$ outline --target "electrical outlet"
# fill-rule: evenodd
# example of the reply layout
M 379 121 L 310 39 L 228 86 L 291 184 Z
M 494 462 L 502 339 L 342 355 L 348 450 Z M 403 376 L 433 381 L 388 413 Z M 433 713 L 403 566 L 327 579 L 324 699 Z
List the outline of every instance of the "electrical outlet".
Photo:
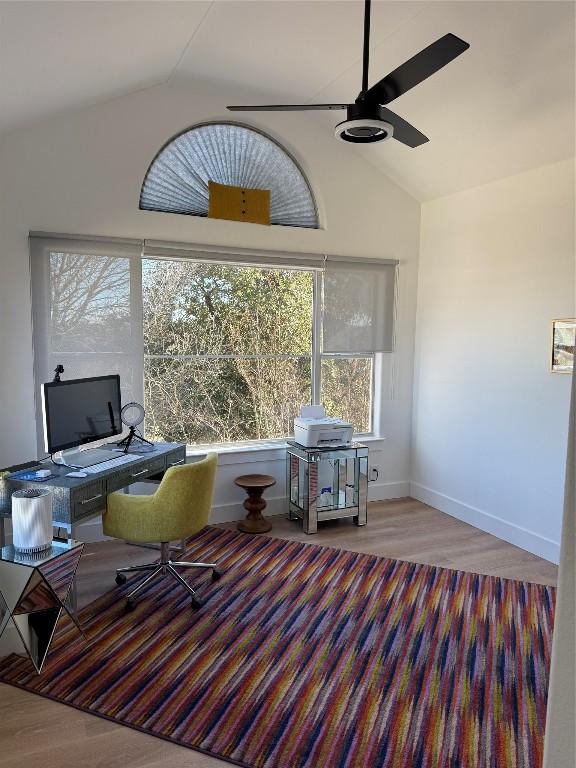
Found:
M 371 467 L 369 473 L 369 481 L 372 482 L 377 481 L 379 476 L 379 471 L 377 467 Z

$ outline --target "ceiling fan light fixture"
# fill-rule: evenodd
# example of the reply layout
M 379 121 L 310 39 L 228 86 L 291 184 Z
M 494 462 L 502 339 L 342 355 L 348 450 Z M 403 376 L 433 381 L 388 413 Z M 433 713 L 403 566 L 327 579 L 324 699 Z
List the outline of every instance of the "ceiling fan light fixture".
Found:
M 371 0 L 364 0 L 364 29 L 362 75 L 362 88 L 354 103 L 306 104 L 243 106 L 227 106 L 230 111 L 297 111 L 346 109 L 348 119 L 336 126 L 335 135 L 337 139 L 351 143 L 377 143 L 393 137 L 399 142 L 413 149 L 430 141 L 426 136 L 405 120 L 388 109 L 386 105 L 424 81 L 462 54 L 470 47 L 468 43 L 451 33 L 447 33 L 420 51 L 369 88 L 369 67 Z
M 349 119 L 338 124 L 335 128 L 335 137 L 340 140 L 355 143 L 371 143 L 384 141 L 392 138 L 394 131 L 392 124 L 383 120 L 371 118 L 361 118 L 357 119 Z

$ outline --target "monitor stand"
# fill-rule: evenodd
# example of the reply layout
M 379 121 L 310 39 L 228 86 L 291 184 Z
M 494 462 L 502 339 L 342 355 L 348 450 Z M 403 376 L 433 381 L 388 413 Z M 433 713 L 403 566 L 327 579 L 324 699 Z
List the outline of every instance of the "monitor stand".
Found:
M 72 449 L 62 452 L 62 460 L 63 464 L 72 468 L 85 468 L 103 462 L 112 458 L 118 454 L 113 450 L 102 448 L 95 448 L 82 450 Z

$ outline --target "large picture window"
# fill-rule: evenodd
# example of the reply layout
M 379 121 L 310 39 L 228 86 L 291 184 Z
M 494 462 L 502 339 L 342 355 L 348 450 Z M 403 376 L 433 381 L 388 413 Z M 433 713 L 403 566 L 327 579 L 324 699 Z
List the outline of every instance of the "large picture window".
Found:
M 202 443 L 256 440 L 288 437 L 293 431 L 293 420 L 301 405 L 313 401 L 313 384 L 317 373 L 321 396 L 329 412 L 350 419 L 359 433 L 371 431 L 372 373 L 372 356 L 357 357 L 327 356 L 315 354 L 314 316 L 321 308 L 315 299 L 314 272 L 307 271 L 170 260 L 144 259 L 142 270 L 144 349 L 144 383 L 147 433 L 153 439 Z
M 334 279 L 331 284 L 328 270 L 316 267 L 230 263 L 213 258 L 173 258 L 142 254 L 142 247 L 101 243 L 90 247 L 83 243 L 34 242 L 32 259 L 36 384 L 51 380 L 55 365 L 63 363 L 66 378 L 120 373 L 123 402 L 143 400 L 146 411 L 146 436 L 153 440 L 203 444 L 286 438 L 293 433 L 293 419 L 303 404 L 322 402 L 329 414 L 345 418 L 354 424 L 356 433 L 369 433 L 373 430 L 374 372 L 374 344 L 357 339 L 371 339 L 376 314 L 367 299 L 356 306 L 350 295 L 338 303 Z M 323 335 L 330 341 L 323 349 Z
M 147 433 L 154 439 L 176 440 L 194 443 L 224 442 L 285 437 L 292 431 L 291 421 L 301 404 L 311 401 L 312 318 L 312 274 L 308 272 L 146 259 L 143 263 L 144 377 Z

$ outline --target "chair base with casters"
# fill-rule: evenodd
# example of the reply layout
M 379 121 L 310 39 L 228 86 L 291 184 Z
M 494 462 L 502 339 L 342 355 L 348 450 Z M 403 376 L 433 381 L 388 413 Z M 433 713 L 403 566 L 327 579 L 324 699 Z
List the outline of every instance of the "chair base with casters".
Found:
M 194 609 L 200 607 L 203 603 L 182 576 L 180 570 L 195 568 L 212 569 L 212 579 L 216 580 L 221 576 L 214 562 L 189 562 L 179 559 L 180 552 L 171 560 L 170 542 L 188 538 L 198 533 L 208 524 L 209 520 L 217 463 L 217 454 L 209 453 L 205 459 L 180 466 L 173 466 L 166 471 L 155 493 L 151 495 L 128 495 L 116 492 L 109 495 L 107 501 L 107 509 L 103 516 L 103 528 L 105 535 L 145 546 L 160 542 L 160 562 L 123 567 L 116 570 L 116 583 L 120 585 L 126 583 L 126 573 L 140 573 L 146 576 L 127 596 L 127 610 L 134 607 L 133 599 L 157 576 L 169 575 L 190 593 Z
M 126 609 L 131 611 L 134 607 L 133 599 L 155 576 L 169 574 L 191 594 L 192 608 L 200 608 L 203 604 L 196 593 L 182 577 L 177 569 L 181 568 L 186 569 L 207 568 L 212 569 L 212 580 L 217 581 L 221 575 L 215 563 L 211 563 L 180 561 L 174 561 L 170 559 L 170 542 L 161 542 L 161 562 L 124 567 L 116 570 L 116 583 L 120 585 L 126 583 L 126 574 L 136 572 L 149 572 L 148 576 L 133 589 L 126 597 Z

